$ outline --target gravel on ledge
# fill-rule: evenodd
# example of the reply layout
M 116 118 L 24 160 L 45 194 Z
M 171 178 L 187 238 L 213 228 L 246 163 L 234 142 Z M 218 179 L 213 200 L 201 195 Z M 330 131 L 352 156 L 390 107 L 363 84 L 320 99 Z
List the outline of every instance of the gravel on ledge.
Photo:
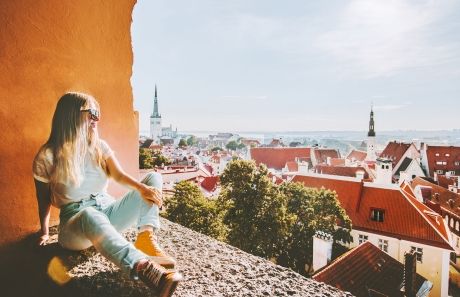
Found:
M 162 229 L 159 234 L 159 240 L 165 251 L 177 260 L 177 268 L 184 276 L 184 280 L 178 287 L 174 296 L 200 297 L 215 296 L 333 296 L 354 296 L 347 292 L 343 292 L 335 288 L 302 276 L 292 270 L 276 265 L 271 262 L 244 252 L 239 249 L 166 220 L 162 218 Z M 70 293 L 74 296 L 157 296 L 156 292 L 151 290 L 141 282 L 126 278 L 115 265 L 110 262 L 92 248 L 79 252 L 70 252 L 59 247 L 56 243 L 57 239 L 56 228 L 52 228 L 51 242 L 54 247 L 52 253 L 68 268 L 68 273 L 71 277 L 70 281 L 58 290 L 46 290 L 47 296 L 66 294 Z M 123 233 L 129 240 L 134 241 L 136 234 L 134 228 Z

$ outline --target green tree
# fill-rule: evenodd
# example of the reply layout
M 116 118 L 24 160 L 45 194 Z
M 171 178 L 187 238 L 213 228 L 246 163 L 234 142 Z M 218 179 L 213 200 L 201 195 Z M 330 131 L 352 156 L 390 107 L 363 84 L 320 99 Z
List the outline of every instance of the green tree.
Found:
M 153 158 L 152 165 L 160 167 L 169 165 L 171 164 L 171 160 L 169 159 L 160 152 L 162 151 L 155 151 L 152 156 Z
M 170 220 L 201 233 L 215 238 L 219 240 L 225 240 L 227 231 L 227 229 L 222 220 L 225 209 L 225 207 L 218 207 L 216 200 L 210 200 L 204 197 L 199 188 L 194 184 L 188 181 L 180 181 L 174 188 L 175 192 L 172 198 L 165 201 L 166 217 Z
M 221 151 L 222 151 L 222 148 L 217 146 L 215 148 L 214 146 L 211 150 L 212 152 Z
M 193 135 L 189 137 L 186 142 L 188 146 L 193 146 L 197 144 L 198 143 L 198 139 Z
M 291 219 L 287 213 L 285 196 L 281 195 L 279 191 L 269 178 L 267 169 L 264 165 L 258 166 L 252 161 L 234 160 L 228 164 L 221 177 L 221 183 L 222 189 L 218 201 L 227 208 L 224 218 L 224 222 L 229 227 L 229 231 L 227 239 L 229 243 L 255 255 L 269 258 L 278 257 L 282 251 L 283 245 L 283 239 L 287 237 Z
M 284 253 L 279 259 L 281 265 L 288 266 L 301 273 L 305 273 L 305 264 L 311 267 L 313 252 L 313 237 L 316 231 L 323 231 L 332 234 L 335 242 L 340 241 L 346 243 L 351 241 L 350 230 L 351 232 L 351 222 L 338 200 L 336 193 L 329 190 L 321 189 L 306 188 L 303 184 L 297 183 L 286 183 L 280 186 L 280 191 L 287 199 L 288 214 L 294 218 L 294 222 L 290 226 L 289 236 L 285 242 Z M 336 228 L 338 222 L 340 227 Z
M 232 140 L 233 141 L 228 142 L 226 146 L 226 148 L 229 150 L 231 150 L 235 151 L 238 147 L 238 143 L 236 141 Z
M 147 148 L 140 148 L 139 151 L 139 168 L 142 169 L 149 169 L 153 168 L 153 155 L 151 150 Z
M 181 147 L 186 147 L 187 145 L 186 141 L 184 141 L 186 140 L 182 138 L 179 142 L 178 146 Z

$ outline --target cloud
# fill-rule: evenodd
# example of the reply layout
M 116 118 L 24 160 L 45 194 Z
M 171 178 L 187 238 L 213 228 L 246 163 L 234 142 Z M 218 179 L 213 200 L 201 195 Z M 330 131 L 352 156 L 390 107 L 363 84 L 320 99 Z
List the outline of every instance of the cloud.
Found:
M 315 41 L 315 45 L 320 49 L 331 55 L 340 63 L 345 64 L 346 68 L 364 77 L 390 76 L 402 70 L 407 69 L 425 67 L 445 63 L 456 56 L 458 45 L 446 42 L 437 44 L 429 40 L 433 34 L 434 23 L 450 12 L 452 1 L 419 1 L 387 0 L 383 1 L 377 0 L 355 0 L 350 2 L 340 15 L 338 22 L 334 28 L 319 35 Z
M 392 111 L 402 109 L 407 107 L 412 103 L 404 103 L 402 104 L 395 104 L 381 105 L 377 105 L 373 107 L 373 110 L 376 111 Z
M 234 96 L 231 95 L 227 96 L 221 96 L 222 99 L 229 100 L 264 100 L 268 99 L 268 96 L 263 95 L 261 96 Z

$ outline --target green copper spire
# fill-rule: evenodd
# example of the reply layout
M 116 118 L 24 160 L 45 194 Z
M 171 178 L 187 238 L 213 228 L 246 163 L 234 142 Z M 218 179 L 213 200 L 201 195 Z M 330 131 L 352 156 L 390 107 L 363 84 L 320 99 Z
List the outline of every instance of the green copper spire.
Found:
M 161 115 L 159 114 L 158 107 L 158 102 L 157 91 L 157 87 L 155 83 L 155 91 L 154 104 L 153 113 L 151 117 L 154 118 L 161 118 Z
M 374 128 L 374 120 L 373 105 L 371 105 L 370 119 L 369 123 L 369 127 L 368 136 L 376 137 L 375 136 L 376 134 Z

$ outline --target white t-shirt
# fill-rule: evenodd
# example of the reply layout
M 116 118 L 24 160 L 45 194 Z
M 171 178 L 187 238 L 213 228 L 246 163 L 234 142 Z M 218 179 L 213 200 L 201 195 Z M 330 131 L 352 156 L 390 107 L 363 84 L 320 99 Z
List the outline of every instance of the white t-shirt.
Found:
M 51 202 L 53 206 L 60 208 L 69 203 L 82 201 L 81 200 L 90 198 L 90 194 L 102 194 L 106 193 L 108 184 L 108 178 L 104 170 L 91 159 L 89 154 L 86 154 L 83 178 L 79 187 L 68 184 L 57 184 L 51 195 Z M 41 150 L 36 156 L 33 163 L 33 175 L 35 179 L 41 182 L 48 183 L 50 182 L 50 174 L 53 167 L 53 155 L 51 149 L 47 149 L 45 150 Z M 112 156 L 113 152 L 109 146 L 105 141 L 101 140 L 100 139 L 103 158 L 105 160 Z

